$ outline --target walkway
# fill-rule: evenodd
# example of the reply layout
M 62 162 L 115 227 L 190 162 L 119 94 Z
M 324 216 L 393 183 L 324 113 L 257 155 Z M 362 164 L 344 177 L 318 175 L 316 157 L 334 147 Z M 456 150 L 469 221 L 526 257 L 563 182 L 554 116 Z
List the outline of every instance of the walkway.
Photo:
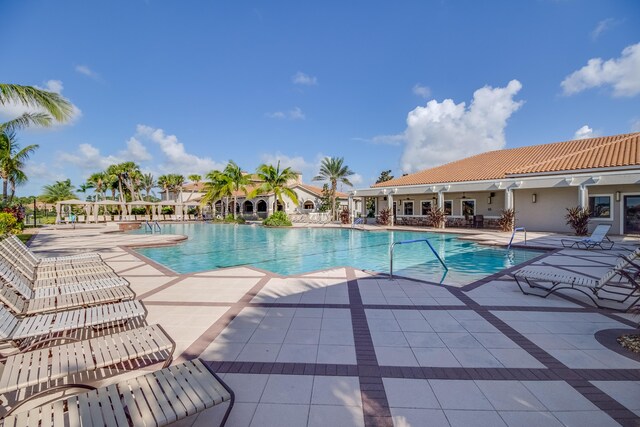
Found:
M 287 277 L 245 267 L 181 275 L 147 261 L 122 244 L 160 244 L 174 238 L 169 236 L 102 234 L 96 229 L 44 231 L 34 239 L 33 248 L 53 256 L 78 249 L 98 249 L 113 269 L 127 279 L 148 310 L 148 323 L 161 323 L 178 344 L 176 360 L 200 357 L 222 375 L 238 395 L 228 426 L 244 426 L 589 426 L 640 425 L 640 357 L 624 351 L 615 341 L 620 329 L 638 333 L 629 315 L 618 315 L 588 307 L 578 299 L 555 296 L 544 299 L 522 295 L 511 278 L 502 274 L 459 288 L 402 279 L 392 281 L 347 267 Z M 597 277 L 615 262 L 615 252 L 561 250 L 535 262 L 542 268 L 559 269 Z M 212 426 L 225 408 L 213 408 L 178 425 Z

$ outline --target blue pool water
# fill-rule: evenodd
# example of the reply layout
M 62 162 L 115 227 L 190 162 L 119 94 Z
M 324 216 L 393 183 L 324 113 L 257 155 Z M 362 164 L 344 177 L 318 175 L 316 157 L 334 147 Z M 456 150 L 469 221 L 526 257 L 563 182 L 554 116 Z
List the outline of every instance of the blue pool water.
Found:
M 486 246 L 463 240 L 452 234 L 397 231 L 381 231 L 369 232 L 357 230 L 322 228 L 264 228 L 259 226 L 192 223 L 163 225 L 163 234 L 185 234 L 190 238 L 176 246 L 138 249 L 141 254 L 180 273 L 187 273 L 236 266 L 251 266 L 283 275 L 293 275 L 340 266 L 351 266 L 358 269 L 389 273 L 389 245 L 393 242 L 427 238 L 449 268 L 443 283 L 461 284 L 468 283 L 538 256 L 541 252 L 518 249 L 507 250 L 502 248 Z M 442 281 L 445 270 L 424 242 L 396 246 L 394 258 L 394 274 L 438 282 Z

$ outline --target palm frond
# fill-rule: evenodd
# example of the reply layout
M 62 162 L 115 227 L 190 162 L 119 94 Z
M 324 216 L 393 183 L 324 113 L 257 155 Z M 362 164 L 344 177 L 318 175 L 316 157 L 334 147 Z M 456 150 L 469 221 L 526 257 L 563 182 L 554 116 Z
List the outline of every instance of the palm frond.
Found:
M 3 105 L 10 101 L 17 102 L 30 107 L 36 108 L 41 107 L 59 122 L 63 122 L 71 118 L 73 113 L 73 107 L 71 103 L 59 94 L 35 88 L 36 87 L 13 84 L 0 83 L 0 104 Z

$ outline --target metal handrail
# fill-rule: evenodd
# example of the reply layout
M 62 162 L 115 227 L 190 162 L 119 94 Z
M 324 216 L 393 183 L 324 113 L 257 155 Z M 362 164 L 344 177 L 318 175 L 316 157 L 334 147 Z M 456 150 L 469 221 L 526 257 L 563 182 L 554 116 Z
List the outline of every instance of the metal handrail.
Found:
M 416 240 L 411 240 L 395 242 L 391 244 L 389 248 L 390 258 L 390 279 L 393 279 L 393 258 L 395 245 L 406 244 L 420 242 L 425 242 L 429 247 L 440 263 L 444 267 L 445 271 L 448 271 L 448 268 L 442 259 L 434 248 L 428 240 L 429 239 L 418 239 Z
M 527 235 L 526 228 L 524 227 L 515 227 L 513 231 L 507 249 L 510 249 L 516 232 L 520 231 L 524 232 L 524 240 L 525 246 L 527 243 Z
M 153 222 L 147 221 L 145 221 L 145 232 L 146 230 L 147 225 L 148 226 L 151 233 L 152 233 L 157 229 L 158 232 L 161 232 L 161 227 L 157 220 Z

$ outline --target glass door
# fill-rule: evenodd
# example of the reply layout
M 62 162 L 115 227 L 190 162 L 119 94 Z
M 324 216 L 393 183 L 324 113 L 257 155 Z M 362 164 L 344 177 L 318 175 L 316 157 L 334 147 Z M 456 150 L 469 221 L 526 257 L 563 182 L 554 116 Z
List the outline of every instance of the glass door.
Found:
M 632 196 L 624 196 L 624 215 L 624 234 L 640 234 L 640 195 L 634 195 Z

